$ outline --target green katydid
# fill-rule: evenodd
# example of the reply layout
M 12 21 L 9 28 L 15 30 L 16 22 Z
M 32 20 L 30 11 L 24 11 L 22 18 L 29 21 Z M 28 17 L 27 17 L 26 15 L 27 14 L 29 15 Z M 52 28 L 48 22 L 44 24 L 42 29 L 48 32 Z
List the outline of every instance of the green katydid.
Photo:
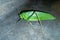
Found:
M 47 12 L 39 11 L 33 10 L 35 11 L 31 10 L 25 11 L 27 10 L 20 12 L 19 17 L 19 18 L 23 19 L 27 21 L 32 21 L 45 20 L 52 20 L 56 19 L 56 17 L 52 15 L 52 14 Z M 37 17 L 38 15 L 38 19 Z

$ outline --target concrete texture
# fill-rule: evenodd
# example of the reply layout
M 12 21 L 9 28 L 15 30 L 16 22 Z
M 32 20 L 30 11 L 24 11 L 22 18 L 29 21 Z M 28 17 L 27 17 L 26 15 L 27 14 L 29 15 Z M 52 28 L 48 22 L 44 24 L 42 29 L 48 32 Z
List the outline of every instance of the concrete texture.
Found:
M 42 27 L 37 23 L 39 22 L 31 22 L 31 23 L 26 21 L 22 20 L 17 23 L 16 22 L 18 19 L 18 13 L 17 15 L 18 12 L 14 9 L 17 8 L 19 5 L 20 9 L 22 6 L 20 5 L 23 5 L 26 1 L 27 3 L 27 0 L 23 1 L 24 0 L 17 0 L 19 1 L 15 0 L 0 0 L 0 40 L 60 40 L 60 21 L 58 19 L 50 21 L 42 21 L 43 26 Z M 32 25 L 30 24 L 32 23 Z M 15 6 L 15 4 L 16 4 L 16 5 Z M 18 4 L 18 5 L 17 6 L 17 4 Z M 60 17 L 60 16 L 59 15 L 59 17 Z

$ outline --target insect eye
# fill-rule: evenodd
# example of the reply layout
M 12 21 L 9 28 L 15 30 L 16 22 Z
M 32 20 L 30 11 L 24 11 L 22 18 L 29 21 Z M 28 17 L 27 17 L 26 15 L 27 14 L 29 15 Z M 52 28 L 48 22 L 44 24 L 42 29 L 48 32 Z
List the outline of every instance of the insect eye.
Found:
M 51 13 L 39 11 L 22 11 L 19 16 L 21 19 L 23 18 L 28 21 L 32 21 L 45 20 L 55 20 L 57 18 L 51 14 Z

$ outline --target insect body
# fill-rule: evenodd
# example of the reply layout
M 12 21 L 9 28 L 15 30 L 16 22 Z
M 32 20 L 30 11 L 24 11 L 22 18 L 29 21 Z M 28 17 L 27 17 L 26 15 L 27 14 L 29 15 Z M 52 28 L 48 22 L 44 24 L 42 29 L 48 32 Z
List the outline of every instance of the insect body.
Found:
M 21 12 L 20 11 L 19 18 L 23 19 L 27 21 L 32 21 L 45 20 L 53 20 L 57 18 L 52 15 L 51 14 L 51 13 L 39 11 L 33 10 L 27 10 L 29 11 L 26 10 Z

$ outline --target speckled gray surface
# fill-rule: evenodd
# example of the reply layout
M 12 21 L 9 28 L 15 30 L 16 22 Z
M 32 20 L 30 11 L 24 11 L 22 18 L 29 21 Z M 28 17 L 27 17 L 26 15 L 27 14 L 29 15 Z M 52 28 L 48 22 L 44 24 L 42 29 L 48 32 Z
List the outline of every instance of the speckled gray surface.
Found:
M 16 6 L 17 5 L 12 5 L 11 2 L 13 3 L 17 2 L 16 4 L 19 4 L 20 6 L 19 1 L 15 0 L 0 0 L 0 6 L 1 4 L 0 9 L 0 40 L 60 40 L 60 20 L 59 22 L 57 18 L 57 20 L 49 21 L 42 21 L 43 27 L 42 26 L 43 30 L 41 28 L 38 23 L 39 22 L 32 22 L 33 26 L 29 25 L 31 24 L 26 21 L 22 20 L 17 23 L 16 22 L 18 18 L 17 11 L 15 10 L 13 10 Z M 21 5 L 24 4 L 23 0 L 20 0 L 21 3 L 22 1 Z M 14 2 L 14 1 L 15 1 L 16 2 Z M 7 2 L 8 2 L 8 3 L 7 4 Z M 9 13 L 9 14 L 8 15 L 8 13 Z M 12 8 L 13 8 L 13 9 L 12 9 Z

